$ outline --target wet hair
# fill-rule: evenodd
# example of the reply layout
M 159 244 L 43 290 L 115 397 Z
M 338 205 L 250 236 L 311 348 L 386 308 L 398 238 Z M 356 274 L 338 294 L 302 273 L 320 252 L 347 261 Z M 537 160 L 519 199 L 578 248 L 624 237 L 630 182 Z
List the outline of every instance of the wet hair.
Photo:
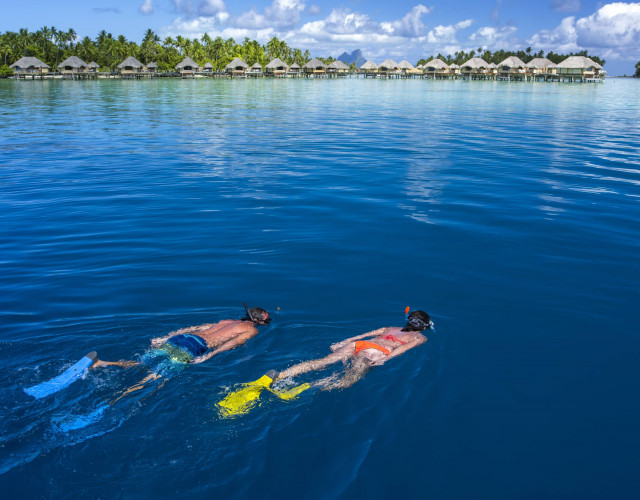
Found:
M 247 309 L 247 316 L 243 320 L 251 321 L 259 325 L 265 325 L 270 323 L 271 319 L 267 311 L 263 309 L 258 307 L 253 307 L 255 308 Z
M 430 328 L 432 325 L 429 315 L 425 312 L 421 310 L 416 310 L 409 314 L 407 325 L 401 330 L 407 332 L 412 331 L 421 331 Z

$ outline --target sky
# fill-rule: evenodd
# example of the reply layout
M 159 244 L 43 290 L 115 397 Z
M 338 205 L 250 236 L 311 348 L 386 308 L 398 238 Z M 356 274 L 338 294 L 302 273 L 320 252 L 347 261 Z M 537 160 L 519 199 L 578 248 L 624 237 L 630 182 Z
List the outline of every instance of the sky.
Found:
M 379 63 L 384 59 L 407 60 L 414 64 L 421 58 L 439 54 L 451 54 L 458 50 L 517 50 L 531 47 L 535 53 L 540 50 L 564 53 L 586 49 L 591 53 L 606 59 L 605 69 L 611 75 L 634 74 L 634 66 L 640 59 L 640 3 L 584 0 L 444 0 L 358 0 L 60 0 L 25 0 L 21 2 L 5 2 L 0 19 L 0 32 L 15 31 L 24 28 L 34 31 L 46 25 L 66 30 L 73 28 L 79 35 L 94 38 L 102 30 L 139 42 L 149 27 L 162 38 L 169 36 L 201 37 L 205 32 L 212 36 L 232 37 L 239 43 L 246 37 L 265 43 L 273 36 L 283 39 L 292 47 L 310 51 L 313 56 L 335 56 L 361 48 L 365 57 Z

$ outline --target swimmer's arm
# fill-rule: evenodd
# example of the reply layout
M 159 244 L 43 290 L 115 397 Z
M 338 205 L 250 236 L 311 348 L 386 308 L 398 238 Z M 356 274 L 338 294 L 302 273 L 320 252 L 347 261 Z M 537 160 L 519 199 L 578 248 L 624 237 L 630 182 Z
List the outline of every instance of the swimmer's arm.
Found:
M 151 346 L 156 347 L 161 345 L 167 342 L 171 337 L 175 336 L 175 334 L 170 334 L 163 337 L 159 337 L 151 339 Z
M 254 333 L 245 333 L 221 345 L 214 350 L 204 355 L 194 358 L 190 363 L 197 364 L 201 363 L 222 352 L 230 350 L 238 346 L 244 344 L 248 340 L 254 336 Z
M 395 357 L 400 355 L 412 348 L 422 344 L 426 342 L 428 338 L 424 337 L 410 341 L 405 344 L 398 347 L 393 350 L 389 356 L 389 358 Z
M 385 333 L 388 328 L 384 327 L 379 329 L 363 334 L 350 338 L 344 340 L 334 344 L 330 346 L 331 351 L 335 351 L 347 345 L 348 343 L 365 338 L 377 336 Z

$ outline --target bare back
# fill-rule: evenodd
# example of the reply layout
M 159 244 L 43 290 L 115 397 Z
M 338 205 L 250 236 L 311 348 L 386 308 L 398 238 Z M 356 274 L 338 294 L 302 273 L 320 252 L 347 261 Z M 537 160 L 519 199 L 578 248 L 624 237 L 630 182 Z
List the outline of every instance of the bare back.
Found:
M 214 324 L 207 324 L 181 329 L 172 333 L 171 337 L 176 335 L 185 334 L 194 334 L 200 336 L 206 341 L 209 348 L 215 348 L 241 336 L 248 340 L 258 334 L 258 330 L 253 323 L 249 321 L 233 320 L 224 320 Z
M 360 351 L 356 356 L 367 359 L 373 365 L 382 365 L 389 359 L 402 354 L 408 350 L 422 344 L 428 340 L 421 332 L 405 332 L 399 327 L 387 327 L 385 332 L 377 336 L 371 338 L 370 342 L 379 346 L 389 351 L 388 355 L 378 349 L 372 348 L 366 348 Z M 351 342 L 343 349 L 352 356 L 355 356 L 356 342 Z

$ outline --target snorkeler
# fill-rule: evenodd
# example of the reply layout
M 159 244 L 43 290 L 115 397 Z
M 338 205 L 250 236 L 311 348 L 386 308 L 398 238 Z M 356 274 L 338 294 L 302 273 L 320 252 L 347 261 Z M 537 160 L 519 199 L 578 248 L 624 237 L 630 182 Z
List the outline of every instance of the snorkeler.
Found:
M 390 359 L 396 357 L 413 348 L 424 343 L 428 340 L 421 332 L 434 326 L 428 314 L 418 309 L 409 315 L 407 324 L 404 328 L 396 327 L 385 327 L 341 341 L 330 346 L 332 354 L 320 359 L 307 361 L 293 366 L 281 372 L 274 378 L 274 382 L 293 377 L 312 371 L 319 371 L 334 363 L 342 362 L 346 365 L 346 369 L 341 376 L 335 375 L 317 381 L 311 385 L 326 390 L 350 387 L 363 377 L 372 367 L 381 365 Z M 369 337 L 372 340 L 361 340 Z
M 111 405 L 127 395 L 145 388 L 150 383 L 157 380 L 170 373 L 178 370 L 187 363 L 197 364 L 207 360 L 221 353 L 235 348 L 241 345 L 258 334 L 258 326 L 270 324 L 271 319 L 267 311 L 261 308 L 250 308 L 244 303 L 247 316 L 240 320 L 224 320 L 214 324 L 208 324 L 180 329 L 165 336 L 152 339 L 151 344 L 154 348 L 142 356 L 142 361 L 104 361 L 96 359 L 91 368 L 98 368 L 110 366 L 117 366 L 125 368 L 141 364 L 145 364 L 151 368 L 151 373 L 135 384 L 126 389 L 116 398 L 110 402 Z M 164 381 L 158 388 L 162 387 Z
M 234 416 L 246 413 L 255 405 L 264 389 L 268 390 L 281 399 L 286 400 L 294 399 L 300 393 L 312 387 L 325 391 L 350 387 L 363 377 L 372 367 L 382 365 L 388 360 L 398 356 L 413 348 L 425 343 L 427 339 L 421 332 L 433 327 L 433 323 L 426 312 L 418 310 L 411 313 L 404 328 L 398 327 L 385 327 L 341 341 L 330 346 L 332 354 L 320 359 L 307 361 L 293 366 L 279 373 L 272 369 L 257 380 L 243 385 L 243 387 L 229 394 L 218 404 L 223 416 Z M 346 369 L 340 373 L 309 383 L 305 383 L 286 390 L 273 389 L 274 382 L 295 377 L 308 372 L 321 370 L 336 362 L 342 362 Z M 361 340 L 367 338 L 371 340 Z
M 199 364 L 222 352 L 230 350 L 244 343 L 258 334 L 258 326 L 270 324 L 271 319 L 267 311 L 261 308 L 248 309 L 245 302 L 246 317 L 240 320 L 224 320 L 214 324 L 207 324 L 180 329 L 165 336 L 152 339 L 151 344 L 154 350 L 164 354 L 169 358 L 176 362 Z M 105 361 L 96 359 L 91 368 L 111 366 L 130 367 L 140 363 L 136 361 Z

